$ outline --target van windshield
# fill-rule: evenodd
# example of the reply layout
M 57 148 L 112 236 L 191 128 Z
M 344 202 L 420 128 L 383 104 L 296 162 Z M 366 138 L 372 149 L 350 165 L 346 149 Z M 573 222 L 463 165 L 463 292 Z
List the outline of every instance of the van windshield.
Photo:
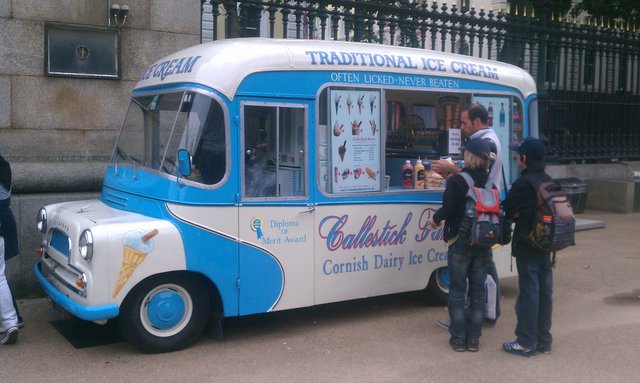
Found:
M 177 154 L 179 149 L 188 150 L 192 159 L 192 173 L 188 179 L 197 183 L 207 185 L 216 184 L 223 179 L 226 168 L 226 134 L 224 113 L 219 103 L 206 95 L 187 91 L 134 97 L 131 101 L 111 162 L 156 170 L 177 177 Z

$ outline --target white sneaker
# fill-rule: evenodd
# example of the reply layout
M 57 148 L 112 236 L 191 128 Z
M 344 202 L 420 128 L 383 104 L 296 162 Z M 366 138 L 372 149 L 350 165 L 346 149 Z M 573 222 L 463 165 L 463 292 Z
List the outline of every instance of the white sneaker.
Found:
M 451 323 L 449 319 L 445 319 L 443 320 L 438 320 L 436 324 L 437 324 L 437 326 L 442 328 L 448 330 L 450 326 L 450 322 Z

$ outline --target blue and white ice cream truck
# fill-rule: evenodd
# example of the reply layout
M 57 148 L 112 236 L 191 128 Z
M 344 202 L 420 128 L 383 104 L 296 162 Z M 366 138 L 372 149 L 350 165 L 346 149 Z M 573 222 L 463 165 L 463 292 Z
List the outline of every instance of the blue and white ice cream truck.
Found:
M 427 50 L 358 43 L 248 38 L 213 42 L 186 49 L 156 62 L 143 73 L 133 93 L 98 199 L 43 206 L 38 215 L 38 228 L 42 233 L 41 256 L 34 273 L 55 304 L 77 317 L 100 323 L 117 318 L 124 334 L 133 345 L 148 353 L 182 349 L 198 338 L 208 322 L 220 328 L 224 318 L 409 291 L 424 291 L 440 304 L 447 301 L 446 249 L 440 229 L 432 230 L 426 222 L 442 202 L 444 181 L 429 170 L 429 160 L 458 154 L 460 142 L 459 110 L 473 102 L 485 103 L 490 112 L 490 125 L 506 148 L 509 142 L 538 131 L 535 84 L 530 75 L 513 65 Z M 427 165 L 423 182 L 408 183 L 402 166 L 419 158 Z M 509 248 L 497 249 L 494 258 L 504 276 L 508 272 Z M 503 155 L 508 180 L 517 171 L 507 153 Z

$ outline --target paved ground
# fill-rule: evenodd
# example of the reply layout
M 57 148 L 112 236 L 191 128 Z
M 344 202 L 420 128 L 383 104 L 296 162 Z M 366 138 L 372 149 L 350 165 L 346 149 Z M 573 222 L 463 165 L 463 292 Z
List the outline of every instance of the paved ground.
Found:
M 284 381 L 321 382 L 602 382 L 640 382 L 638 348 L 640 341 L 640 252 L 640 214 L 622 215 L 588 211 L 579 218 L 603 220 L 607 228 L 577 232 L 578 246 L 560 253 L 555 274 L 554 354 L 528 359 L 506 354 L 500 348 L 502 342 L 513 338 L 515 319 L 513 307 L 517 293 L 517 282 L 514 277 L 503 281 L 503 316 L 495 328 L 484 330 L 479 353 L 455 353 L 447 346 L 448 334 L 434 323 L 447 316 L 444 308 L 424 306 L 413 293 L 231 320 L 225 323 L 226 339 L 222 342 L 206 337 L 187 350 L 163 355 L 143 355 L 124 342 L 82 349 L 75 348 L 49 323 L 61 317 L 44 299 L 20 302 L 27 323 L 16 346 L 0 346 L 0 382 L 61 382 L 65 381 L 118 382 L 280 382 Z

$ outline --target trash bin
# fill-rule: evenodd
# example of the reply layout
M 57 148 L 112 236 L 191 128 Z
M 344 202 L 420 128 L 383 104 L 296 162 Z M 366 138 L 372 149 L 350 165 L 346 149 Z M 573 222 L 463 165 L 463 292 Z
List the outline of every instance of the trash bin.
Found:
M 587 187 L 585 182 L 577 178 L 573 177 L 571 178 L 566 178 L 556 179 L 556 180 L 562 189 L 567 195 L 572 206 L 574 213 L 583 213 L 585 209 L 586 204 L 587 192 Z

